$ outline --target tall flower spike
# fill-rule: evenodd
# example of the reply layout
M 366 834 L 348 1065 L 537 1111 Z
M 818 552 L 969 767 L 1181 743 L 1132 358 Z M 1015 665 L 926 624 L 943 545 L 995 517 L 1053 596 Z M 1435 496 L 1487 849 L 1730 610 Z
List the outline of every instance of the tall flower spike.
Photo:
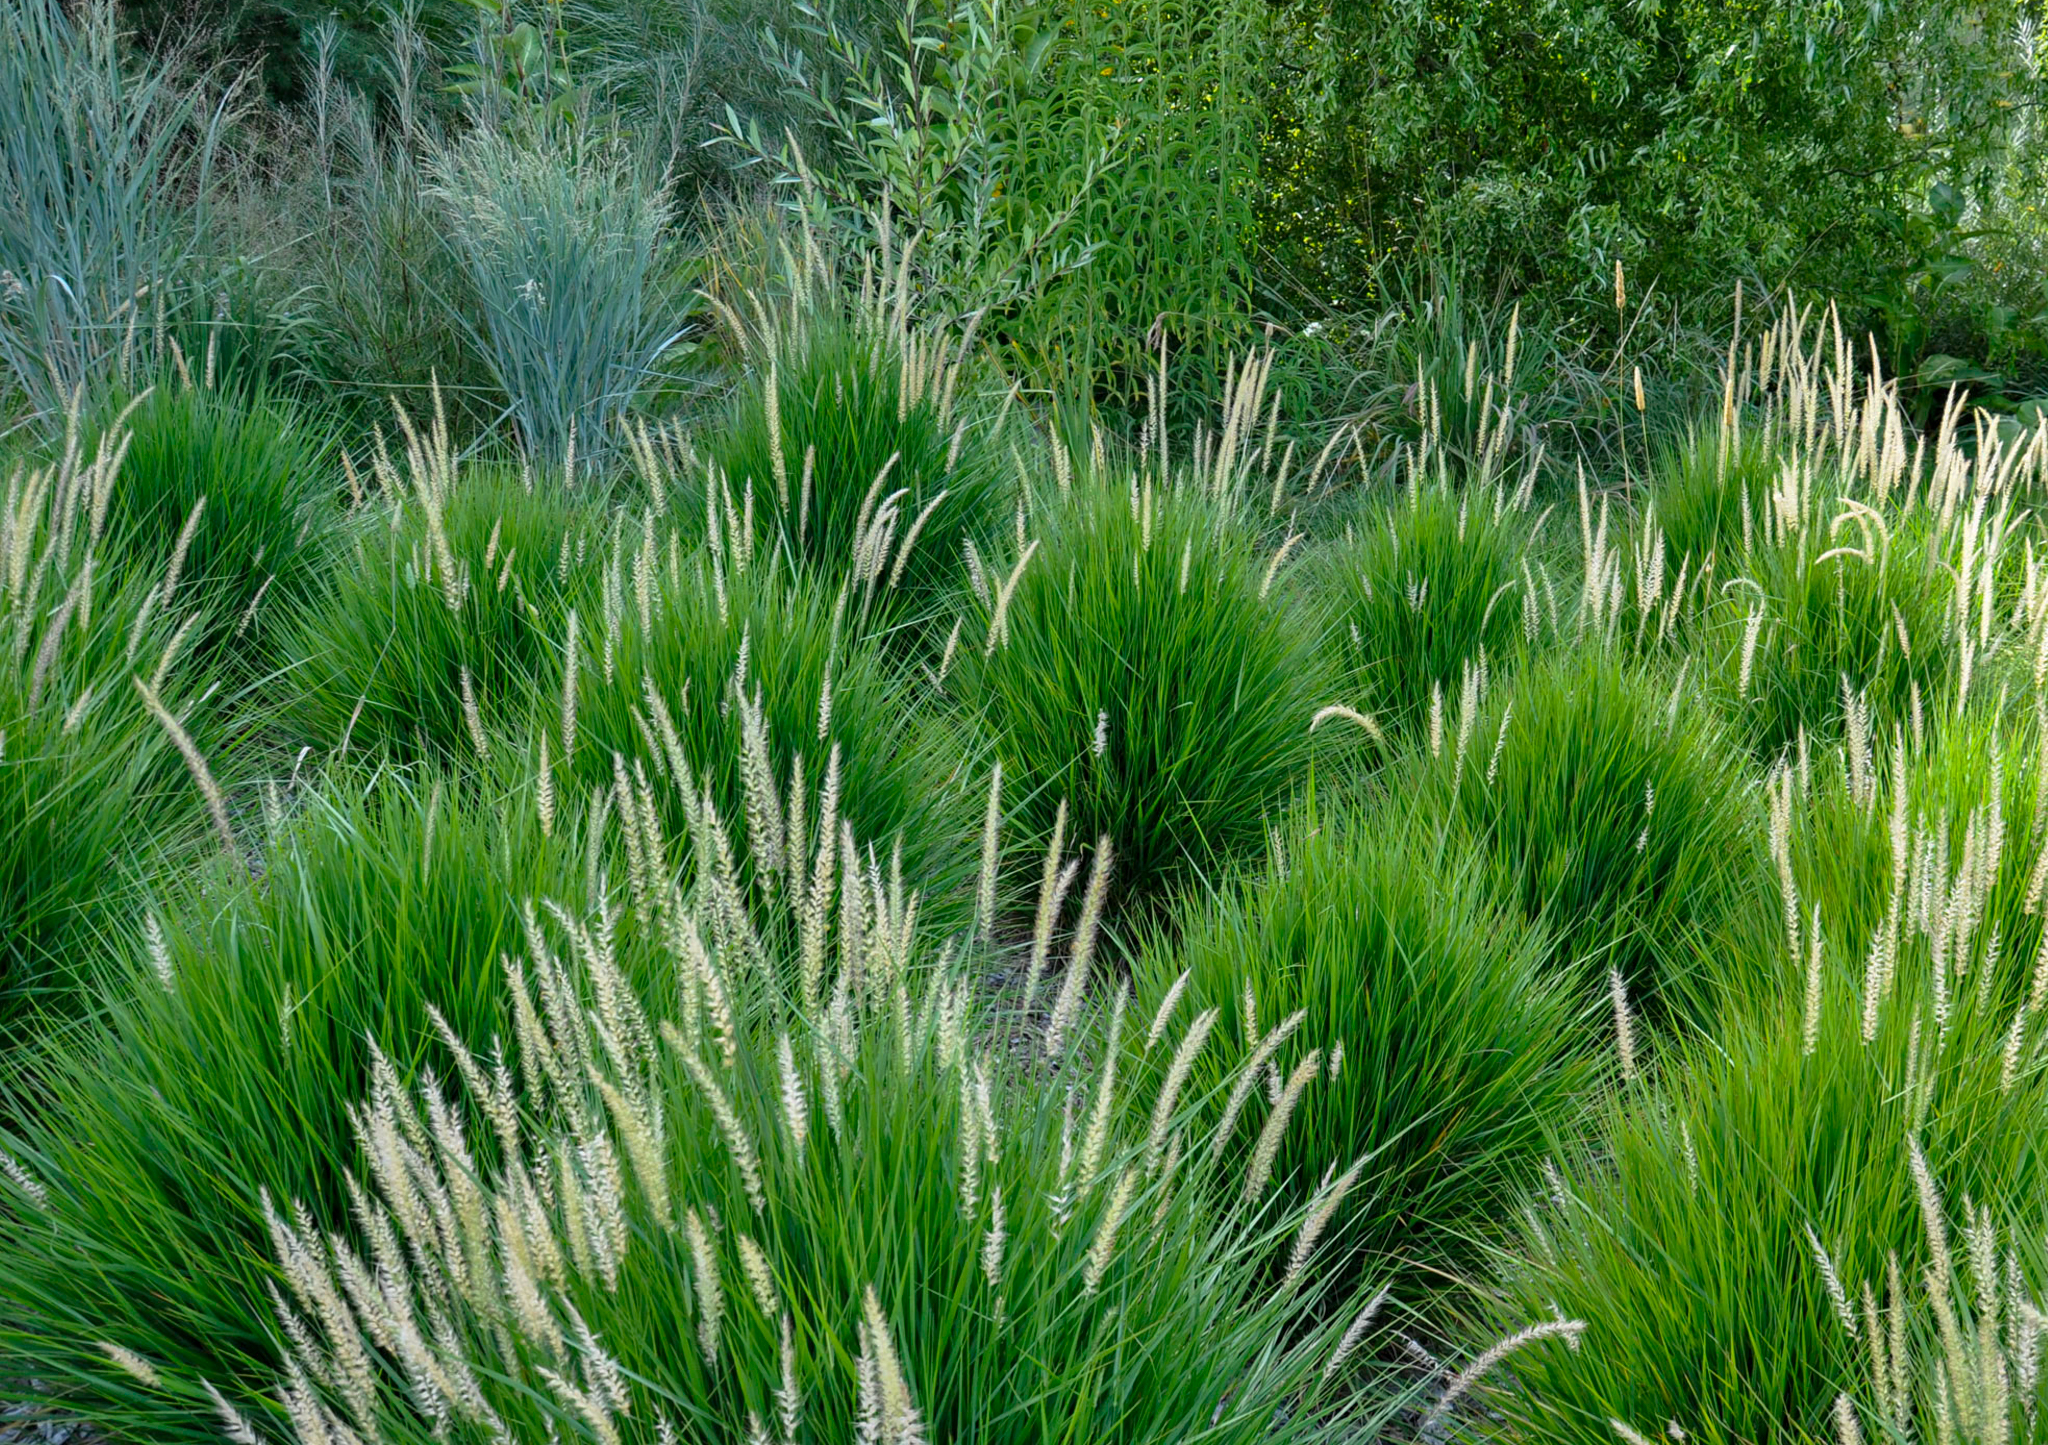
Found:
M 1066 1034 L 1077 1015 L 1091 966 L 1113 861 L 1113 850 L 1109 836 L 1105 834 L 1098 839 L 1089 881 L 1077 927 L 1071 961 L 1046 1029 L 1046 1050 L 1056 1056 L 1062 1052 Z
M 977 890 L 977 924 L 980 935 L 985 942 L 992 940 L 997 889 L 1001 822 L 1001 795 L 1002 767 L 999 759 L 992 768 L 983 828 L 981 864 Z
M 685 1229 L 692 1255 L 699 1319 L 699 1344 L 708 1369 L 716 1365 L 723 1306 L 723 1296 L 714 1246 L 703 1221 L 695 1209 L 686 1212 Z

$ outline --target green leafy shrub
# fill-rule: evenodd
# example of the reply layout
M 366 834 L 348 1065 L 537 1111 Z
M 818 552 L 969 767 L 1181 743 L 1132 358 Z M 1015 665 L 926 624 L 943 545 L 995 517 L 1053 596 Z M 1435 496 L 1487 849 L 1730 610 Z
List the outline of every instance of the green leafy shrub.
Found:
M 1446 701 L 1444 727 L 1416 785 L 1479 842 L 1501 889 L 1530 915 L 1549 921 L 1563 954 L 1598 977 L 1615 967 L 1640 994 L 1683 999 L 1706 969 L 1708 982 L 1741 975 L 1747 961 L 1716 946 L 1724 932 L 1752 922 L 1764 876 L 1741 766 L 1711 705 L 1667 681 L 1624 663 L 1603 647 L 1587 646 L 1541 661 L 1483 700 L 1468 690 L 1455 709 Z
M 1298 0 L 1275 27 L 1264 230 L 1281 253 L 1304 264 L 1325 294 L 1360 294 L 1383 258 L 1426 255 L 1452 240 L 1479 277 L 1540 290 L 1603 329 L 1615 321 L 1608 290 L 1617 262 L 1694 315 L 1722 306 L 1736 276 L 1758 276 L 1850 294 L 1873 288 L 1897 248 L 1892 221 L 1938 178 L 1977 180 L 2005 151 L 2040 80 L 2024 58 L 2019 5 L 1980 5 L 1967 20 L 1929 0 L 1844 13 L 1819 0 L 1801 0 L 1760 13 L 1735 7 L 1617 7 L 1552 0 Z
M 1298 814 L 1263 872 L 1225 885 L 1187 912 L 1178 942 L 1160 938 L 1134 967 L 1141 1014 L 1155 1009 L 1186 973 L 1184 1010 L 1221 1010 L 1216 1026 L 1226 1054 L 1200 1054 L 1193 1075 L 1199 1093 L 1226 1082 L 1225 1056 L 1255 1047 L 1302 1009 L 1295 1052 L 1314 1045 L 1332 1060 L 1326 1081 L 1305 1098 L 1273 1168 L 1281 1188 L 1306 1198 L 1326 1165 L 1360 1166 L 1348 1207 L 1331 1237 L 1371 1270 L 1395 1264 L 1431 1268 L 1474 1259 L 1477 1241 L 1505 1214 L 1516 1191 L 1532 1182 L 1554 1130 L 1569 1123 L 1594 1077 L 1589 1061 L 1599 1034 L 1550 962 L 1543 931 L 1491 900 L 1473 859 L 1446 855 L 1440 843 L 1401 821 L 1384 802 L 1369 808 L 1320 806 Z
M 1191 489 L 1131 492 L 1083 481 L 1040 514 L 1040 539 L 1008 578 L 987 578 L 987 641 L 967 644 L 968 693 L 992 725 L 1009 795 L 1021 799 L 1030 827 L 1046 832 L 1060 802 L 1069 808 L 1070 837 L 1111 839 L 1121 890 L 1133 899 L 1156 891 L 1189 871 L 1226 859 L 1261 839 L 1267 816 L 1307 769 L 1310 725 L 1320 699 L 1315 628 L 1298 601 L 1272 583 L 1276 566 L 1230 507 Z
M 484 796 L 429 776 L 338 774 L 268 846 L 261 882 L 219 872 L 199 874 L 109 981 L 97 1030 L 51 1040 L 14 1084 L 29 1108 L 0 1145 L 39 1186 L 39 1198 L 10 1192 L 0 1208 L 0 1367 L 10 1380 L 44 1380 L 67 1412 L 115 1435 L 164 1440 L 217 1440 L 220 1426 L 201 1381 L 227 1392 L 261 1388 L 271 1378 L 276 1320 L 265 1282 L 284 1283 L 268 1260 L 262 1191 L 342 1217 L 355 1159 L 348 1110 L 372 1080 L 377 1047 L 400 1079 L 450 1072 L 450 1056 L 429 1025 L 429 1005 L 473 1048 L 512 1036 L 501 960 L 521 947 L 523 901 L 578 896 L 585 852 L 572 827 L 541 836 L 530 785 Z M 154 1359 L 167 1388 L 146 1389 L 109 1359 L 103 1341 Z
M 410 457 L 405 479 L 390 471 L 384 496 L 361 507 L 319 594 L 307 600 L 293 624 L 286 653 L 295 665 L 280 711 L 294 743 L 321 749 L 351 748 L 401 759 L 475 757 L 479 741 L 524 716 L 532 696 L 556 670 L 554 635 L 574 598 L 584 590 L 607 536 L 603 514 L 589 502 L 504 465 L 471 468 L 465 475 L 432 460 L 436 443 Z
M 1056 390 L 1094 390 L 1132 414 L 1142 409 L 1163 334 L 1203 380 L 1222 375 L 1228 357 L 1250 340 L 1254 192 L 1241 181 L 1256 168 L 1258 9 L 1235 0 L 1205 0 L 1182 6 L 997 5 L 988 0 L 917 0 L 882 44 L 856 7 L 848 24 L 829 12 L 784 40 L 778 62 L 785 88 L 821 117 L 810 165 L 757 123 L 733 135 L 753 158 L 773 161 L 787 182 L 805 184 L 808 211 L 892 274 L 891 237 L 916 236 L 915 268 L 957 316 L 986 313 L 988 329 Z
M 1411 489 L 1381 505 L 1361 510 L 1356 520 L 1358 537 L 1328 558 L 1331 632 L 1349 688 L 1345 699 L 1390 727 L 1409 728 L 1426 718 L 1438 689 L 1455 698 L 1468 665 L 1505 663 L 1520 637 L 1524 624 L 1523 565 L 1529 542 L 1525 520 L 1504 496 L 1436 487 Z

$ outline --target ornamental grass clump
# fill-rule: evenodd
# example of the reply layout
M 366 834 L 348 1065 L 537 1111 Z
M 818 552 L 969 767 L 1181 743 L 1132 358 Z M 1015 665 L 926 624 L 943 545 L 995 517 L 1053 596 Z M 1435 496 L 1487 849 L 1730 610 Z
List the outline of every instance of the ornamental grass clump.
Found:
M 1959 1213 L 1924 1159 L 1910 1159 L 1922 1217 L 1927 1266 L 1910 1281 L 1891 1257 L 1883 1280 L 1863 1280 L 1854 1290 L 1858 1308 L 1839 1312 L 1843 1330 L 1868 1356 L 1865 1376 L 1836 1395 L 1833 1418 L 1839 1445 L 1855 1445 L 1864 1438 L 1927 1438 L 1979 1445 L 2036 1439 L 2043 1406 L 2042 1343 L 2048 1324 L 2039 1283 L 2047 1273 L 2039 1244 L 2024 1224 L 2011 1228 L 1992 1208 L 1963 1199 Z
M 1952 708 L 1958 653 L 1949 575 L 1941 551 L 1909 524 L 1886 536 L 1869 534 L 1866 547 L 1803 535 L 1760 546 L 1749 555 L 1744 587 L 1730 592 L 1703 641 L 1717 694 L 1759 756 L 1772 759 L 1808 738 L 1833 738 L 1847 696 L 1858 694 L 1877 728 L 1911 724 L 1913 715 Z
M 1340 666 L 1338 686 L 1348 704 L 1374 717 L 1384 730 L 1411 730 L 1426 721 L 1434 692 L 1457 688 L 1468 665 L 1505 666 L 1530 627 L 1525 600 L 1533 602 L 1526 558 L 1530 544 L 1526 496 L 1419 484 L 1360 510 L 1347 530 L 1347 542 L 1324 559 L 1333 614 L 1328 625 Z
M 679 338 L 686 311 L 677 263 L 664 246 L 673 211 L 664 180 L 657 185 L 622 143 L 565 120 L 522 136 L 494 123 L 474 125 L 431 158 L 432 189 L 446 216 L 445 243 L 459 262 L 482 316 L 481 326 L 454 312 L 496 381 L 522 444 L 553 474 L 574 482 L 577 457 L 600 461 L 615 439 L 613 422 L 652 377 L 656 365 Z
M 1008 459 L 995 450 L 992 423 L 964 391 L 973 337 L 933 332 L 912 323 L 885 298 L 868 298 L 845 314 L 803 291 L 762 325 L 732 324 L 750 372 L 724 417 L 701 442 L 707 467 L 705 500 L 753 529 L 760 550 L 779 552 L 794 572 L 846 586 L 859 614 L 884 630 L 907 625 L 922 635 L 940 593 L 961 578 L 964 541 L 986 547 L 1013 503 Z
M 1569 1127 L 1599 1076 L 1583 997 L 1550 965 L 1550 947 L 1542 929 L 1489 897 L 1475 861 L 1411 826 L 1387 804 L 1334 806 L 1319 800 L 1278 833 L 1265 869 L 1231 881 L 1189 907 L 1175 938 L 1156 938 L 1134 966 L 1140 1017 L 1174 999 L 1179 1011 L 1211 1018 L 1220 1048 L 1197 1055 L 1189 1087 L 1196 1095 L 1219 1093 L 1228 1082 L 1224 1060 L 1289 1032 L 1296 1037 L 1271 1064 L 1283 1076 L 1294 1053 L 1319 1047 L 1329 1061 L 1323 1082 L 1304 1101 L 1273 1168 L 1292 1197 L 1310 1197 L 1327 1160 L 1360 1161 L 1344 1211 L 1331 1225 L 1332 1244 L 1367 1274 L 1468 1265 L 1519 1189 L 1533 1182 L 1554 1131 Z M 1156 1069 L 1179 1070 L 1184 1061 L 1148 1034 L 1142 1052 Z M 1408 1273 L 1398 1291 L 1429 1287 L 1419 1273 Z
M 221 1430 L 207 1387 L 238 1396 L 267 1388 L 275 1366 L 264 1192 L 341 1219 L 350 1205 L 351 1108 L 379 1075 L 404 1085 L 426 1072 L 445 1079 L 456 1066 L 451 1037 L 489 1059 L 494 1040 L 513 1037 L 503 966 L 523 948 L 526 899 L 581 897 L 589 857 L 579 828 L 540 833 L 530 783 L 471 786 L 433 774 L 339 772 L 310 794 L 268 798 L 261 880 L 224 863 L 151 905 L 99 999 L 98 1027 L 46 1038 L 12 1075 L 0 1148 L 17 1183 L 0 1201 L 0 1377 L 40 1381 L 47 1402 L 113 1438 L 217 1442 Z M 162 1385 L 146 1389 L 120 1365 L 128 1353 L 149 1360 Z
M 1043 1439 L 1049 1431 L 1139 1441 L 1368 1439 L 1391 1397 L 1358 1377 L 1380 1302 L 1337 1298 L 1320 1270 L 1322 1215 L 1278 1204 L 1267 1187 L 1274 1150 L 1315 1068 L 1301 1065 L 1283 1104 L 1247 1101 L 1268 1122 L 1251 1160 L 1217 1156 L 1194 1098 L 1118 1086 L 1120 1006 L 1104 1039 L 1077 1017 L 1059 1057 L 1074 1059 L 1072 1096 L 990 1052 L 970 986 L 928 952 L 915 896 L 867 870 L 854 841 L 831 849 L 787 907 L 813 922 L 821 967 L 785 991 L 717 916 L 740 882 L 724 858 L 694 899 L 662 858 L 571 908 L 542 903 L 501 967 L 499 1045 L 416 1020 L 408 1044 L 365 1039 L 346 1126 L 318 1139 L 353 1156 L 337 1197 L 278 1180 L 253 1191 L 268 1245 L 235 1294 L 248 1326 L 268 1332 L 269 1378 L 225 1377 L 215 1337 L 144 1325 L 154 1292 L 113 1288 L 74 1309 L 63 1332 L 81 1345 L 67 1375 L 89 1374 L 127 1425 L 162 1417 L 161 1439 L 261 1429 L 301 1439 L 688 1438 Z M 17 1251 L 89 1199 L 63 1161 L 15 1148 L 0 1186 Z M 622 788 L 606 859 L 635 858 L 651 837 L 652 804 Z M 88 1248 L 110 1232 L 105 1218 L 61 1230 Z M 8 1274 L 10 1325 L 33 1293 Z M 419 1048 L 434 1064 L 406 1080 L 396 1064 Z M 649 947 L 661 966 L 638 976 L 622 963 Z M 1264 1267 L 1281 1250 L 1299 1264 L 1278 1282 Z M 35 1280 L 74 1291 L 53 1268 Z
M 1270 814 L 1308 770 L 1311 722 L 1326 703 L 1314 621 L 1285 574 L 1294 539 L 1267 548 L 1232 503 L 1195 487 L 1116 486 L 1088 479 L 1064 488 L 1037 513 L 1037 534 L 1015 558 L 981 576 L 978 627 L 961 641 L 964 692 L 991 726 L 1007 783 L 1030 827 L 1044 835 L 1063 800 L 1072 838 L 1111 838 L 1124 899 L 1137 901 L 1257 845 Z
M 1872 728 L 1868 707 L 1851 697 L 1841 746 L 1803 766 L 1793 759 L 1773 774 L 1771 791 L 1776 892 L 1787 917 L 1821 911 L 1832 948 L 1882 969 L 1898 954 L 1906 934 L 1948 916 L 1947 934 L 1927 940 L 1952 960 L 1959 986 L 1986 991 L 2011 1006 L 2030 996 L 2043 933 L 2043 899 L 2048 890 L 2048 867 L 2041 866 L 2038 844 L 2048 812 L 2041 789 L 2048 724 L 2042 696 L 2001 712 L 1982 701 L 1923 737 L 1895 724 L 1888 737 Z
M 330 445 L 304 422 L 262 396 L 246 396 L 166 378 L 121 412 L 129 435 L 120 481 L 107 510 L 105 551 L 110 564 L 171 570 L 173 594 L 186 593 L 208 609 L 212 620 L 197 646 L 243 659 L 241 672 L 259 674 L 270 664 L 282 620 L 315 589 L 327 560 L 325 551 L 339 518 L 340 474 L 332 465 Z
M 504 463 L 459 468 L 443 421 L 422 431 L 405 422 L 405 450 L 395 462 L 382 450 L 354 481 L 361 495 L 322 588 L 302 605 L 290 629 L 280 711 L 295 745 L 398 759 L 467 760 L 490 754 L 496 735 L 523 719 L 533 695 L 546 689 L 556 669 L 553 639 L 604 550 L 610 520 L 601 507 Z
M 1752 961 L 1747 951 L 1720 945 L 1768 925 L 1767 881 L 1752 821 L 1752 792 L 1720 719 L 1679 677 L 1658 676 L 1620 659 L 1608 647 L 1588 645 L 1555 654 L 1498 686 L 1472 666 L 1457 693 L 1433 696 L 1426 756 L 1418 758 L 1412 788 L 1478 846 L 1497 890 L 1551 928 L 1560 961 L 1597 980 L 1617 968 L 1637 1000 L 1713 1007 L 1716 987 L 1744 975 Z
M 624 776 L 651 790 L 670 835 L 692 837 L 700 861 L 718 852 L 703 828 L 720 820 L 750 823 L 742 875 L 758 886 L 793 885 L 812 846 L 847 827 L 882 851 L 882 864 L 925 888 L 929 902 L 950 919 L 962 904 L 959 839 L 972 828 L 980 776 L 965 736 L 943 712 L 929 706 L 930 687 L 850 626 L 844 599 L 727 533 L 685 551 L 671 525 L 657 537 L 651 514 L 619 529 L 583 609 L 570 613 L 551 640 L 547 675 L 532 693 L 523 747 L 567 808 L 586 808 Z
M 102 947 L 118 946 L 153 869 L 189 862 L 208 848 L 208 806 L 219 790 L 200 748 L 216 748 L 219 699 L 190 643 L 206 616 L 161 565 L 124 565 L 108 560 L 106 518 L 121 487 L 126 431 L 114 425 L 86 451 L 76 429 L 55 465 L 12 471 L 0 496 L 0 838 L 0 1038 L 11 1037 L 34 1011 L 69 996 Z M 145 700 L 144 688 L 175 720 L 175 730 L 162 725 Z
M 1979 987 L 1993 944 L 1978 877 L 1945 875 L 1932 895 L 1912 882 L 1903 916 L 1868 939 L 1835 922 L 1829 897 L 1792 899 L 1786 922 L 1797 927 L 1774 957 L 1785 984 L 1736 1007 L 1716 1034 L 1674 1040 L 1660 1055 L 1657 1078 L 1623 1089 L 1598 1130 L 1525 1215 L 1524 1238 L 1499 1289 L 1503 1319 L 1539 1300 L 1590 1322 L 1582 1350 L 1570 1359 L 1531 1357 L 1518 1372 L 1519 1394 L 1503 1403 L 1526 1438 L 1611 1441 L 1610 1419 L 1652 1435 L 1672 1424 L 1692 1438 L 1734 1440 L 1833 1435 L 1838 1394 L 1859 1389 L 1871 1348 L 1896 1340 L 1886 1324 L 1872 1340 L 1864 1281 L 1887 1297 L 1887 1275 L 1947 1280 L 1945 1261 L 1930 1255 L 1926 1226 L 1934 1180 L 1946 1194 L 2039 1236 L 2047 1172 L 2048 1062 L 2042 1057 L 2041 973 L 2023 998 Z M 1880 852 L 1872 861 L 1878 888 L 1888 890 L 1894 861 Z M 1798 968 L 1786 967 L 1786 947 L 1800 951 Z
M 1660 450 L 1653 461 L 1648 490 L 1654 501 L 1654 518 L 1674 563 L 1690 559 L 1695 570 L 1712 560 L 1724 576 L 1736 571 L 1758 540 L 1759 527 L 1767 526 L 1780 458 L 1769 437 L 1755 430 L 1738 436 L 1731 426 L 1708 439 L 1695 426 Z

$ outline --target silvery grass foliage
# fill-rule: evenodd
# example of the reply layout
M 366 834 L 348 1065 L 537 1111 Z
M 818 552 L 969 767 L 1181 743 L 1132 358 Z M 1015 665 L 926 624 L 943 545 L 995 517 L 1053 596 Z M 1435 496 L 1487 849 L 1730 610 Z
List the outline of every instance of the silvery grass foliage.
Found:
M 191 255 L 200 230 L 211 165 L 229 99 L 206 111 L 198 88 L 182 84 L 160 60 L 133 66 L 119 43 L 115 4 L 101 0 L 68 9 L 56 0 L 8 0 L 0 9 L 0 358 L 12 382 L 46 414 L 61 414 L 75 390 L 104 377 L 158 322 L 170 287 Z
M 478 125 L 434 154 L 430 174 L 448 218 L 448 242 L 461 260 L 484 313 L 481 328 L 464 321 L 491 368 L 524 444 L 547 467 L 573 469 L 575 455 L 602 456 L 612 441 L 611 425 L 678 337 L 683 311 L 666 235 L 672 213 L 664 185 L 651 185 L 622 141 L 598 137 L 566 123 L 516 135 L 496 126 Z
M 349 1112 L 359 1156 L 344 1205 L 267 1196 L 279 1360 L 275 1402 L 299 1441 L 404 1440 L 936 1439 L 1323 1440 L 1369 1435 L 1388 1393 L 1362 1390 L 1356 1372 L 1381 1300 L 1342 1302 L 1323 1281 L 1318 1244 L 1354 1178 L 1332 1171 L 1307 1208 L 1276 1205 L 1271 1167 L 1295 1106 L 1319 1070 L 1313 1056 L 1269 1099 L 1260 1055 L 1234 1069 L 1226 1128 L 1202 1124 L 1182 1067 L 1141 1093 L 1119 1079 L 1125 1000 L 1100 1025 L 1079 1006 L 1093 931 L 1078 939 L 1045 1042 L 1065 1086 L 1019 1069 L 994 1046 L 965 978 L 929 954 L 916 892 L 883 875 L 847 829 L 825 825 L 790 894 L 772 906 L 797 922 L 796 958 L 771 957 L 731 862 L 734 836 L 713 814 L 702 825 L 720 859 L 692 897 L 676 883 L 647 781 L 620 775 L 611 825 L 629 865 L 615 897 L 600 874 L 585 908 L 528 905 L 523 953 L 504 962 L 508 1036 L 477 1053 L 441 1029 L 453 1069 L 409 1087 L 374 1053 L 367 1098 Z M 180 1389 L 145 1348 L 110 1340 L 107 1356 L 142 1392 Z M 1150 1026 L 1185 1061 L 1202 1051 L 1208 1024 L 1161 1009 Z M 663 987 L 640 988 L 617 961 L 640 942 L 666 953 Z M 217 1401 L 230 1436 L 254 1435 L 250 1401 Z M 1245 1113 L 1265 1120 L 1249 1152 L 1224 1148 Z M 17 1165 L 10 1202 L 34 1208 L 41 1181 Z

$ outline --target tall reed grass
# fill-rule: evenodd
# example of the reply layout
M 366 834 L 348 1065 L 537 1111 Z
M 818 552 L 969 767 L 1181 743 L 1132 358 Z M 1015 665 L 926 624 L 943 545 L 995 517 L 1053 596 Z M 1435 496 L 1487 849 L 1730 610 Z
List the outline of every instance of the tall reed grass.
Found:
M 46 416 L 61 416 L 82 388 L 99 385 L 160 327 L 204 228 L 211 168 L 232 96 L 182 77 L 163 59 L 132 63 L 120 41 L 116 5 L 106 0 L 71 8 L 35 0 L 9 0 L 0 10 L 0 358 L 11 384 Z

